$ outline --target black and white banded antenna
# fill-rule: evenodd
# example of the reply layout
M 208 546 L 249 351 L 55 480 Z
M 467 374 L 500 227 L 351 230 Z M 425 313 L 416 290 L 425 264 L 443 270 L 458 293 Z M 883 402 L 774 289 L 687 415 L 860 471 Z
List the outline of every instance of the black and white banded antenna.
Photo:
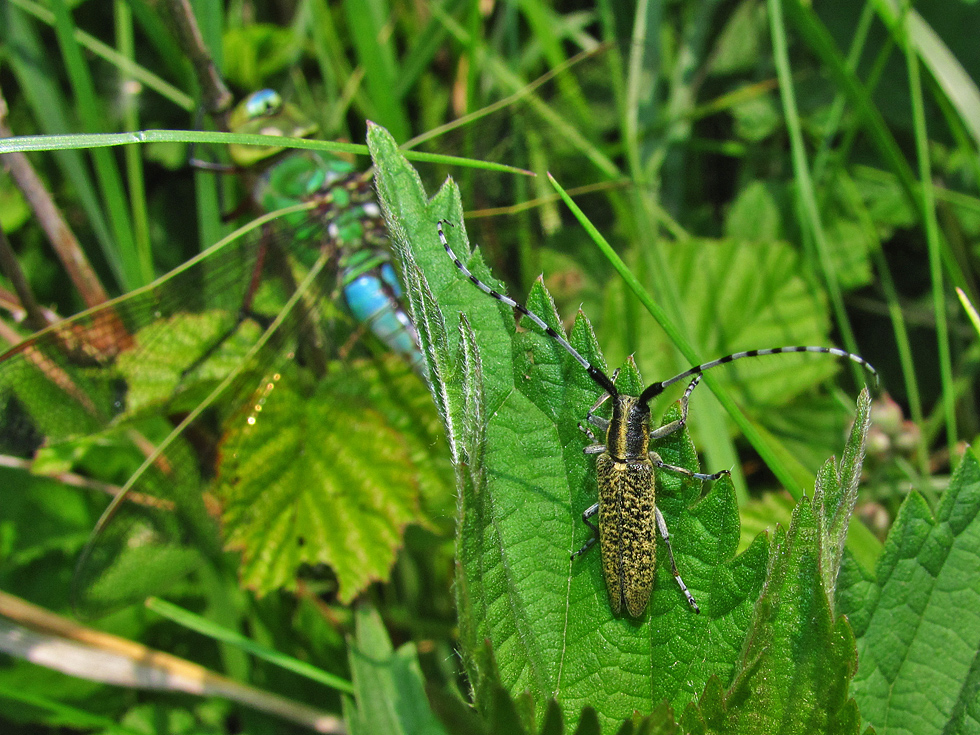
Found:
M 872 376 L 875 388 L 878 383 L 878 371 L 861 356 L 838 348 L 819 346 L 786 346 L 737 352 L 692 367 L 666 380 L 653 383 L 644 389 L 638 398 L 641 403 L 647 403 L 659 395 L 668 387 L 689 377 L 702 375 L 707 370 L 745 358 L 794 353 L 810 353 L 827 354 L 849 359 L 861 366 Z M 445 235 L 443 224 L 455 225 L 447 220 L 441 220 L 436 224 L 441 243 L 456 266 L 472 283 L 489 296 L 508 305 L 530 319 L 569 353 L 588 373 L 597 384 L 612 397 L 617 397 L 619 393 L 610 377 L 580 354 L 566 339 L 543 320 L 524 306 L 505 295 L 498 293 L 473 275 L 454 253 Z

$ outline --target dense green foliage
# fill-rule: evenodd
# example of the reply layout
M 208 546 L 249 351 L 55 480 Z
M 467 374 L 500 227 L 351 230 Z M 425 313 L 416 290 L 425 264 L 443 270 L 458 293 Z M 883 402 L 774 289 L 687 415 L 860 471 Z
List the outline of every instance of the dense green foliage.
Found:
M 971 732 L 980 720 L 976 675 L 980 482 L 972 448 L 980 423 L 974 389 L 980 342 L 952 287 L 975 305 L 980 233 L 978 5 L 963 0 L 897 5 L 806 2 L 523 4 L 312 2 L 197 7 L 205 43 L 236 97 L 270 85 L 317 122 L 319 139 L 365 145 L 286 141 L 371 163 L 430 377 L 424 381 L 345 314 L 330 254 L 276 264 L 255 294 L 257 318 L 238 324 L 261 229 L 238 235 L 166 279 L 55 334 L 62 349 L 118 350 L 111 374 L 76 356 L 62 363 L 75 394 L 30 349 L 0 363 L 0 672 L 3 732 L 209 733 L 282 731 L 556 733 Z M 0 93 L 1 152 L 23 149 L 77 239 L 43 230 L 45 191 L 27 190 L 20 176 L 0 176 L 0 224 L 39 303 L 63 316 L 143 287 L 230 234 L 226 213 L 247 197 L 249 179 L 192 169 L 188 156 L 227 162 L 229 141 L 199 60 L 173 25 L 173 4 L 9 1 L 0 5 Z M 663 475 L 656 488 L 681 571 L 704 612 L 693 616 L 670 575 L 661 543 L 652 602 L 639 621 L 611 615 L 597 552 L 568 559 L 589 535 L 580 513 L 595 500 L 594 466 L 577 425 L 601 392 L 560 346 L 467 283 L 440 246 L 434 224 L 445 217 L 452 246 L 482 279 L 524 301 L 598 365 L 622 368 L 617 384 L 631 389 L 734 350 L 794 344 L 839 344 L 876 364 L 886 393 L 857 398 L 866 376 L 820 354 L 743 361 L 710 373 L 692 397 L 689 427 L 656 447 L 670 464 L 733 472 L 709 487 Z M 100 641 L 68 644 L 84 664 L 67 675 L 28 661 L 66 633 L 44 617 L 46 610 L 70 618 L 73 592 L 94 627 L 220 672 L 229 679 Z M 6 265 L 0 278 L 0 339 L 12 344 L 42 327 L 22 302 Z M 86 545 L 111 491 L 144 465 L 132 493 L 91 548 Z M 615 251 L 605 255 L 546 180 L 550 171 Z M 539 176 L 410 158 L 415 150 L 519 167 Z M 658 422 L 675 418 L 680 386 L 653 406 Z M 146 594 L 164 594 L 184 610 L 137 604 Z M 138 679 L 160 681 L 162 692 L 126 687 Z M 122 666 L 116 685 L 88 681 Z M 79 274 L 87 258 L 103 293 Z M 448 132 L 437 126 L 478 111 Z M 113 332 L 113 314 L 133 333 Z

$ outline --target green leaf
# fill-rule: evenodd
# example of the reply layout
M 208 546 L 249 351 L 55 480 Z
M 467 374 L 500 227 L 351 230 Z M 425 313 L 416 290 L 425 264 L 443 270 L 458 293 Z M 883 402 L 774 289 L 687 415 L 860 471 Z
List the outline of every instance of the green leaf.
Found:
M 975 731 L 980 717 L 980 679 L 977 672 L 977 652 L 980 648 L 980 577 L 977 573 L 977 560 L 980 556 L 980 467 L 974 454 L 968 450 L 933 515 L 923 497 L 914 491 L 906 499 L 889 534 L 873 577 L 850 563 L 845 565 L 838 602 L 841 611 L 849 615 L 857 637 L 860 666 L 854 684 L 854 694 L 866 723 L 872 725 L 878 733 L 961 733 Z
M 759 598 L 734 680 L 726 691 L 719 676 L 709 681 L 699 701 L 686 709 L 683 720 L 689 731 L 700 733 L 857 733 L 860 723 L 855 700 L 847 698 L 848 686 L 857 664 L 854 637 L 844 616 L 835 621 L 831 603 L 849 520 L 855 505 L 870 417 L 870 397 L 866 389 L 859 398 L 857 416 L 840 464 L 828 459 L 819 474 L 812 504 L 805 496 L 795 508 L 788 533 L 777 528 L 765 586 Z
M 343 371 L 336 363 L 311 394 L 300 387 L 298 372 L 285 365 L 282 374 L 290 380 L 269 379 L 242 413 L 229 419 L 230 433 L 221 447 L 222 459 L 216 492 L 223 505 L 223 525 L 227 546 L 243 551 L 242 581 L 262 594 L 281 587 L 293 589 L 300 565 L 328 563 L 337 574 L 341 602 L 349 603 L 373 581 L 387 579 L 406 524 L 421 521 L 415 464 L 405 440 L 364 397 L 372 393 L 371 376 L 356 370 Z
M 847 698 L 848 684 L 857 665 L 853 635 L 845 617 L 834 622 L 828 600 L 821 583 L 820 527 L 814 505 L 806 497 L 798 503 L 789 532 L 777 532 L 765 587 L 757 604 L 738 670 L 731 686 L 724 691 L 721 677 L 710 680 L 699 700 L 685 711 L 683 722 L 688 731 L 695 733 L 787 733 L 841 735 L 858 732 L 860 721 L 855 700 Z
M 824 588 L 830 600 L 834 600 L 834 593 L 843 556 L 848 527 L 856 505 L 867 436 L 871 421 L 871 397 L 866 387 L 860 392 L 857 404 L 857 414 L 840 465 L 835 467 L 834 457 L 826 462 L 817 477 L 814 495 L 814 505 L 818 513 L 820 560 L 820 567 Z
M 800 274 L 799 258 L 787 243 L 779 241 L 692 240 L 670 251 L 670 261 L 677 288 L 685 305 L 685 318 L 703 356 L 715 357 L 739 350 L 790 344 L 826 344 L 829 324 L 825 306 Z M 781 355 L 777 358 L 745 360 L 713 373 L 713 377 L 725 386 L 741 406 L 779 405 L 835 374 L 840 368 L 840 362 L 832 359 L 814 359 L 814 355 Z M 667 339 L 645 316 L 640 322 L 644 339 L 636 359 L 662 379 L 676 373 L 679 367 L 673 357 L 674 351 Z
M 189 411 L 208 395 L 243 358 L 262 333 L 262 329 L 253 321 L 245 321 L 238 325 L 233 310 L 211 310 L 199 313 L 180 313 L 155 321 L 133 336 L 133 349 L 122 352 L 117 359 L 116 367 L 126 382 L 126 417 L 166 404 L 171 413 Z M 175 396 L 181 390 L 186 390 L 187 395 Z M 185 376 L 189 365 L 195 367 Z M 233 330 L 227 340 L 222 338 Z
M 375 733 L 425 735 L 444 735 L 445 731 L 432 712 L 425 695 L 424 683 L 414 643 L 407 643 L 394 650 L 379 616 L 373 609 L 361 607 L 355 613 L 356 635 L 350 646 L 349 660 L 355 691 L 354 700 L 345 699 L 345 717 L 351 735 L 370 735 Z
M 419 325 L 433 393 L 445 421 L 456 464 L 460 495 L 457 591 L 462 655 L 481 711 L 490 705 L 491 690 L 481 686 L 488 674 L 480 651 L 488 639 L 497 659 L 501 681 L 512 696 L 529 691 L 538 714 L 556 697 L 569 727 L 575 727 L 586 704 L 594 706 L 604 730 L 617 728 L 636 711 L 648 712 L 665 699 L 682 707 L 712 674 L 729 679 L 738 657 L 741 638 L 763 579 L 768 548 L 761 538 L 743 556 L 733 559 L 738 537 L 737 509 L 731 484 L 718 481 L 701 500 L 702 486 L 664 473 L 659 479 L 657 501 L 667 520 L 679 569 L 704 610 L 698 617 L 688 608 L 665 563 L 658 566 L 652 599 L 641 621 L 612 616 L 597 552 L 572 562 L 568 555 L 589 537 L 580 514 L 597 499 L 593 463 L 581 450 L 589 441 L 576 426 L 601 392 L 578 363 L 555 342 L 535 329 L 516 334 L 512 310 L 478 291 L 454 266 L 437 239 L 436 221 L 448 218 L 445 230 L 458 257 L 468 260 L 456 189 L 446 187 L 429 203 L 415 173 L 398 154 L 389 135 L 373 126 L 367 138 L 374 154 L 382 205 L 401 260 L 414 321 Z M 697 456 L 686 434 L 677 432 L 655 447 L 666 462 L 697 470 Z M 573 346 L 597 364 L 602 364 L 590 326 L 580 317 L 569 338 Z M 560 323 L 546 291 L 536 284 L 528 303 L 557 329 Z M 641 385 L 634 367 L 629 364 L 619 384 Z M 478 258 L 473 258 L 470 270 L 495 287 Z M 662 544 L 657 559 L 667 558 Z
M 774 185 L 758 181 L 751 181 L 739 192 L 729 208 L 725 221 L 725 235 L 735 240 L 764 241 L 777 241 L 783 234 L 781 219 L 780 203 L 777 197 L 778 191 Z

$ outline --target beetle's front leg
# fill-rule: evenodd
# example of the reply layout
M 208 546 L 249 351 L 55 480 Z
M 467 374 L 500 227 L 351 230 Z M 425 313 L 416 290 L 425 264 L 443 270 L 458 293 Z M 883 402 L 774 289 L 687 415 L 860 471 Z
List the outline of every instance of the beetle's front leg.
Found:
M 584 454 L 589 455 L 600 454 L 606 451 L 605 445 L 601 444 L 593 431 L 589 427 L 579 423 L 578 425 L 579 429 L 589 437 L 594 443 L 583 448 Z M 602 421 L 608 426 L 608 421 L 593 416 L 592 419 Z
M 688 414 L 688 405 L 689 397 L 702 378 L 699 373 L 692 380 L 680 400 L 681 412 L 682 416 L 678 419 L 650 432 L 650 439 L 651 441 L 663 438 L 680 430 L 686 425 Z
M 604 433 L 608 430 L 609 421 L 601 417 L 595 415 L 595 413 L 610 397 L 610 393 L 603 393 L 588 411 L 585 420 L 597 428 Z M 615 381 L 620 371 L 618 369 L 613 372 L 611 379 Z M 595 438 L 587 429 L 582 429 L 592 438 L 595 442 Z

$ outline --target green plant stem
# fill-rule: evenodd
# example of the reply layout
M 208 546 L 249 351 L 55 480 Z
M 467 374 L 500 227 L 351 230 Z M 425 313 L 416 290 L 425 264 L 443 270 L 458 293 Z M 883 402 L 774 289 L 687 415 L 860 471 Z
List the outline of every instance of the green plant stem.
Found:
M 780 0 L 769 0 L 768 7 L 773 49 L 787 129 L 790 140 L 795 179 L 798 187 L 798 205 L 802 213 L 801 221 L 806 224 L 804 230 L 815 247 L 817 258 L 845 348 L 851 352 L 859 352 L 844 304 L 843 297 L 821 219 L 807 161 L 788 54 L 788 48 Z M 860 369 L 857 365 L 851 365 L 857 385 L 863 384 Z
M 955 411 L 956 393 L 953 384 L 947 313 L 942 270 L 941 246 L 935 209 L 935 198 L 932 180 L 922 89 L 917 52 L 910 44 L 907 33 L 901 36 L 908 71 L 920 184 L 921 207 L 924 215 L 923 220 L 926 235 L 936 330 L 947 444 L 951 458 L 955 455 L 957 432 Z

